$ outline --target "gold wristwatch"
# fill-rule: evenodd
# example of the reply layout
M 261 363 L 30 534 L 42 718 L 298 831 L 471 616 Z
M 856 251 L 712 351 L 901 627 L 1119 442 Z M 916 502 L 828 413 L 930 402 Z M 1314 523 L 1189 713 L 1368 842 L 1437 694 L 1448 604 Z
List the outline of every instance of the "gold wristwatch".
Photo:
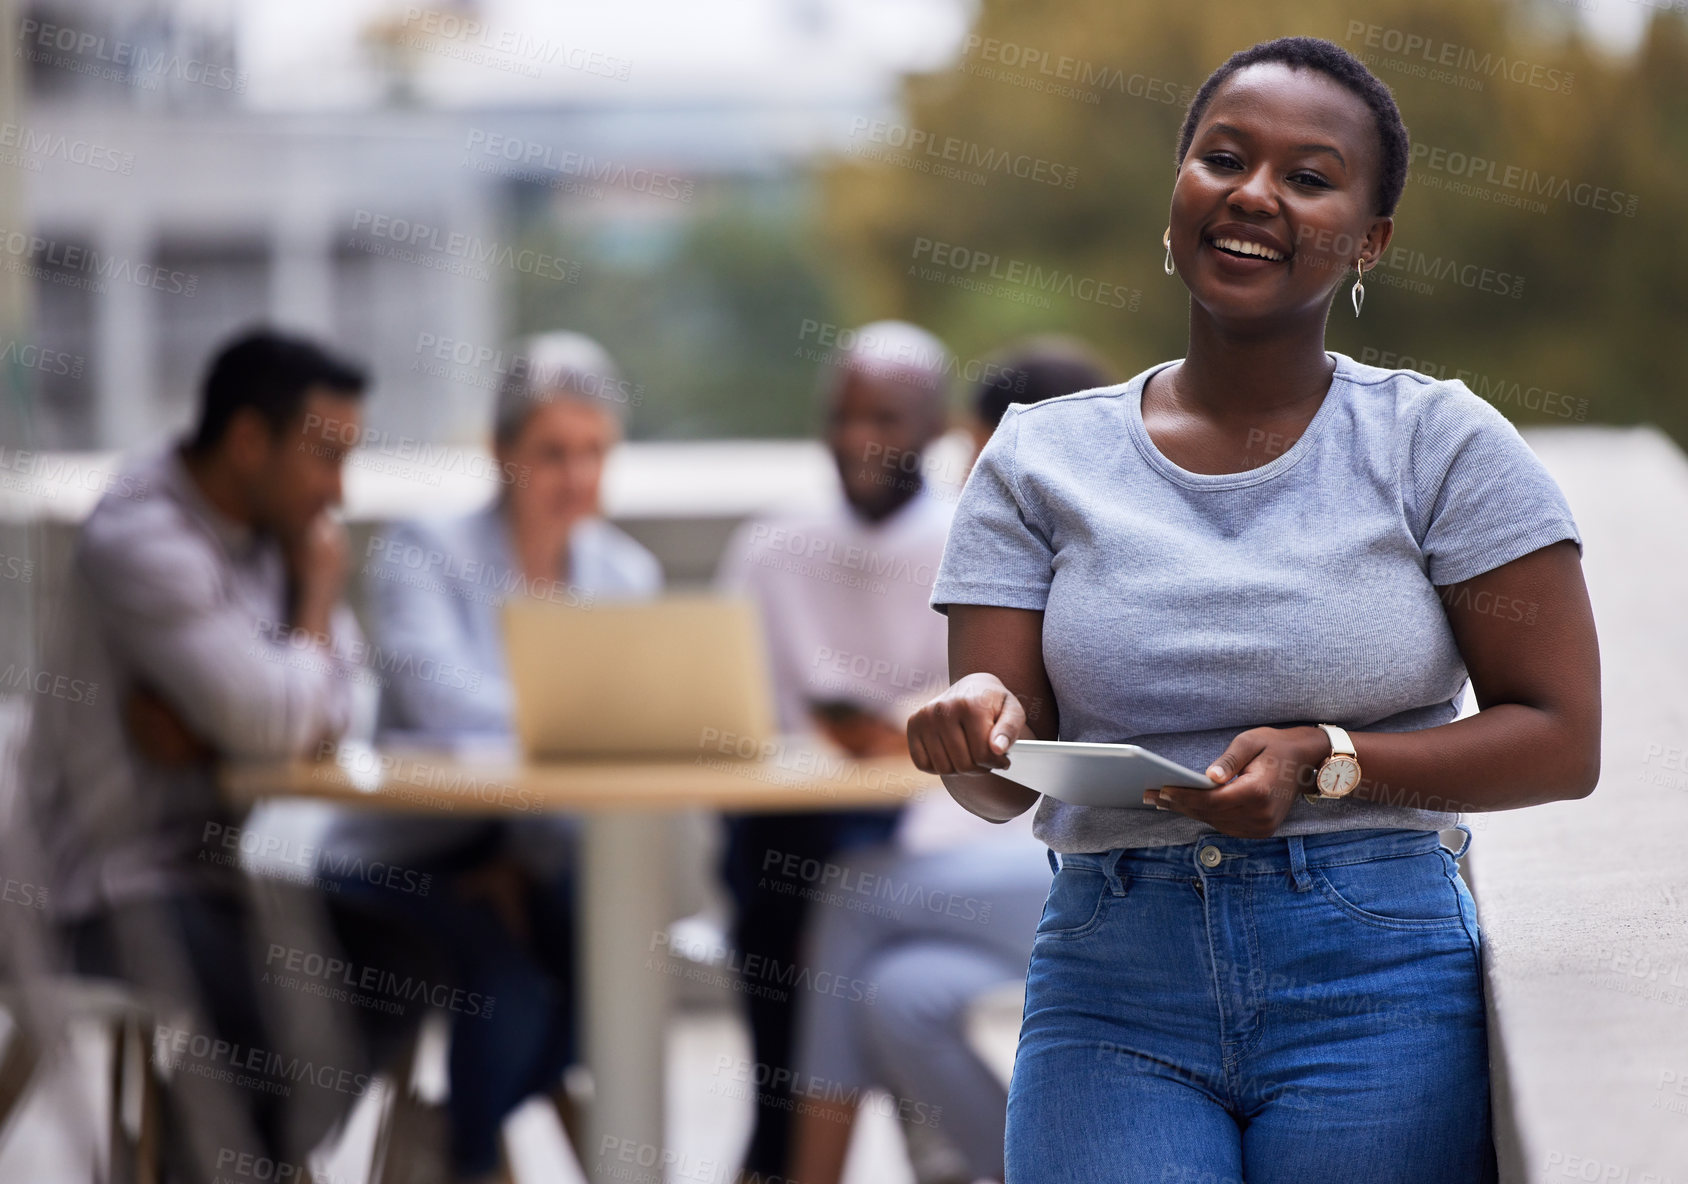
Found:
M 1352 742 L 1344 729 L 1330 724 L 1318 724 L 1330 739 L 1331 752 L 1319 766 L 1316 776 L 1317 793 L 1303 792 L 1304 798 L 1310 802 L 1346 797 L 1358 784 L 1361 778 L 1361 768 Z

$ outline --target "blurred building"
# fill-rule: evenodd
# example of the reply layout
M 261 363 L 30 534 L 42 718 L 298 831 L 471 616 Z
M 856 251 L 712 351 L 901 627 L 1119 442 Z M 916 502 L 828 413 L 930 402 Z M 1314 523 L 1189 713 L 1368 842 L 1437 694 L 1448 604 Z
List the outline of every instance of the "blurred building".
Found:
M 694 216 L 693 192 L 725 179 L 771 178 L 841 140 L 862 105 L 825 94 L 795 102 L 789 93 L 692 94 L 671 87 L 642 98 L 603 87 L 590 99 L 535 87 L 533 100 L 422 105 L 417 79 L 476 54 L 489 83 L 549 61 L 608 76 L 627 68 L 612 55 L 533 38 L 523 45 L 461 31 L 473 4 L 438 10 L 459 23 L 399 16 L 363 28 L 357 57 L 376 102 L 331 108 L 254 106 L 231 3 L 115 4 L 96 0 L 31 4 L 16 25 L 26 81 L 20 117 L 0 134 L 0 163 L 22 173 L 24 225 L 6 228 L 4 266 L 29 274 L 35 310 L 26 378 L 37 387 L 34 445 L 46 449 L 126 448 L 186 425 L 206 356 L 234 328 L 261 318 L 318 335 L 371 365 L 377 377 L 370 422 L 382 432 L 466 443 L 482 437 L 488 398 L 508 360 L 497 351 L 514 326 L 511 292 L 519 281 L 582 283 L 581 264 L 531 232 L 536 207 L 623 251 Z M 344 72 L 344 45 L 326 55 L 324 86 Z

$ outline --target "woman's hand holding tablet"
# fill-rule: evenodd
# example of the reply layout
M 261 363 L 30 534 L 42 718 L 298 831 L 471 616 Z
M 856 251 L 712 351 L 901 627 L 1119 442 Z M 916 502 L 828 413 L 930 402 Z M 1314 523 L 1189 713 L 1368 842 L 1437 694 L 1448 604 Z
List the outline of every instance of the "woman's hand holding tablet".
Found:
M 1008 766 L 1007 750 L 1020 736 L 1036 736 L 1025 705 L 1028 701 L 1042 728 L 1057 730 L 1052 710 L 1038 710 L 1050 701 L 1040 699 L 1037 689 L 1024 701 L 994 674 L 977 670 L 962 677 L 908 719 L 907 734 L 910 755 L 919 770 L 940 775 L 950 793 L 968 811 L 996 822 L 1016 817 L 1037 803 L 1037 792 L 991 774 Z
M 1060 742 L 1035 738 L 1020 700 L 992 673 L 969 673 L 910 717 L 907 732 L 910 754 L 920 770 L 973 784 L 964 791 L 952 780 L 945 783 L 968 810 L 1002 821 L 1032 806 L 1040 793 L 1074 805 L 1118 807 L 1151 806 L 1179 812 L 1235 837 L 1262 838 L 1275 834 L 1329 749 L 1329 739 L 1319 727 L 1259 727 L 1240 732 L 1203 774 L 1135 745 Z
M 1165 786 L 1179 786 L 1198 794 L 1214 790 L 1219 783 L 1137 745 L 1123 744 L 1062 742 L 1019 739 L 1008 749 L 1009 768 L 996 770 L 996 775 L 1073 805 L 1127 808 L 1151 803 L 1144 795 Z
M 1146 788 L 1141 796 L 1144 805 L 1159 805 L 1202 821 L 1222 833 L 1242 838 L 1265 838 L 1274 835 L 1303 791 L 1310 787 L 1317 766 L 1330 752 L 1330 740 L 1320 728 L 1311 725 L 1285 728 L 1259 727 L 1240 732 L 1209 768 L 1218 788 L 1199 790 L 1170 786 L 1160 789 Z
M 909 718 L 907 732 L 911 756 L 920 770 L 945 776 L 988 773 L 1008 766 L 1007 749 L 1023 734 L 1029 734 L 1025 711 L 1017 697 L 993 674 L 977 673 L 965 676 Z

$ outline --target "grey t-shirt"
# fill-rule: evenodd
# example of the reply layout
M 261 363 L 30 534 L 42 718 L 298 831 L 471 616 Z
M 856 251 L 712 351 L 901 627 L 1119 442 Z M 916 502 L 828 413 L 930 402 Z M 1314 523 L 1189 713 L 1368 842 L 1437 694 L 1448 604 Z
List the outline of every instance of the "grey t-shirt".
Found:
M 1563 494 L 1508 420 L 1459 382 L 1367 366 L 1333 352 L 1336 368 L 1328 394 L 1301 438 L 1263 464 L 1239 473 L 1204 475 L 1183 470 L 1156 450 L 1141 419 L 1141 391 L 1156 366 L 1123 384 L 1010 408 L 963 487 L 930 602 L 941 611 L 954 602 L 1044 610 L 1043 657 L 1059 710 L 1061 740 L 1140 744 L 1190 768 L 1204 770 L 1242 729 L 1330 722 L 1356 731 L 1412 731 L 1455 719 L 1466 672 L 1436 588 L 1471 578 L 1563 538 L 1583 545 Z M 1045 796 L 1038 806 L 1033 833 L 1059 853 L 1187 843 L 1214 830 L 1184 815 L 1139 805 L 1119 809 L 1076 807 Z M 1385 801 L 1296 801 L 1278 833 L 1284 835 L 1376 827 L 1442 830 L 1456 822 L 1459 803 L 1385 794 Z M 1513 620 L 1530 620 L 1536 606 L 1513 600 L 1487 609 Z

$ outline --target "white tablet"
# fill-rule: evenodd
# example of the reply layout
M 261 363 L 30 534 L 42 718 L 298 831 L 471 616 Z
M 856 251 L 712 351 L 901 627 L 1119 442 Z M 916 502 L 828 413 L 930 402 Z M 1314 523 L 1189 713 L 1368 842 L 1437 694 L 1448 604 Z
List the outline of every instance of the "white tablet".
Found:
M 1008 748 L 1009 769 L 992 771 L 1002 777 L 1072 805 L 1145 808 L 1142 798 L 1145 789 L 1169 785 L 1196 788 L 1216 788 L 1214 781 L 1137 745 L 1127 744 L 1065 742 L 1019 739 Z

